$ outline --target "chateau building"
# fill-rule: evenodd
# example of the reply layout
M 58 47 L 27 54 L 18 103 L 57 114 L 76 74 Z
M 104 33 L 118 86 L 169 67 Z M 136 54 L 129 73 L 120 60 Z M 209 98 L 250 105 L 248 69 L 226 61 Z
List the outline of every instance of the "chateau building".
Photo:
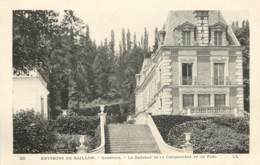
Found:
M 151 57 L 144 59 L 143 65 L 140 74 L 136 75 L 137 86 L 136 89 L 136 113 L 146 111 L 154 115 L 169 114 L 177 115 L 184 114 L 204 115 L 217 114 L 230 114 L 244 111 L 243 99 L 242 55 L 242 49 L 230 26 L 228 26 L 220 11 L 213 11 L 199 10 L 197 11 L 170 11 L 164 28 L 158 32 L 159 47 Z

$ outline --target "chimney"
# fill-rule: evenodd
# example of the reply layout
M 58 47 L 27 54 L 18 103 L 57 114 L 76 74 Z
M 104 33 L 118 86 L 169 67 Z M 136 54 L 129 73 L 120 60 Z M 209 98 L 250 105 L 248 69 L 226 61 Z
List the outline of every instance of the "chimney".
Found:
M 166 34 L 165 30 L 160 30 L 158 33 L 159 37 L 158 35 L 159 45 L 163 45 L 164 44 L 165 34 Z
M 197 29 L 197 43 L 201 46 L 207 46 L 209 42 L 209 11 L 207 10 L 197 10 L 194 12 L 196 21 Z
M 164 24 L 162 29 L 162 31 L 161 29 L 158 33 L 158 36 L 159 46 L 163 45 L 164 43 L 166 33 L 165 29 L 166 27 Z

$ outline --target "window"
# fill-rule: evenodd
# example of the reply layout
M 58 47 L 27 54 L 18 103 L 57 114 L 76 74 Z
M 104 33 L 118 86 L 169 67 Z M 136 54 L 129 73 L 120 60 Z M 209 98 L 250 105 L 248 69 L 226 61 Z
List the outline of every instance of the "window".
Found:
M 191 45 L 191 32 L 189 31 L 183 31 L 183 45 L 187 46 Z
M 182 85 L 192 85 L 192 65 L 193 67 L 192 63 L 183 63 L 182 66 Z
M 194 107 L 194 95 L 192 94 L 184 94 L 183 97 L 183 108 L 192 107 Z
M 210 95 L 208 94 L 199 94 L 198 97 L 198 106 L 201 107 L 209 107 L 210 105 Z
M 214 34 L 214 45 L 221 46 L 222 44 L 222 31 L 215 31 Z
M 224 63 L 214 63 L 214 85 L 224 85 Z
M 225 106 L 225 94 L 215 94 L 215 105 L 216 107 Z

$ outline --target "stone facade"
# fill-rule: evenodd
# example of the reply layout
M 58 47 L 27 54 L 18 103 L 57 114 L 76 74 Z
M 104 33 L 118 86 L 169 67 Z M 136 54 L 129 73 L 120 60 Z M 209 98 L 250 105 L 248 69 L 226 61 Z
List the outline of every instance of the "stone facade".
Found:
M 242 65 L 242 49 L 231 29 L 227 24 L 219 11 L 178 11 L 174 12 L 170 12 L 166 24 L 166 30 L 162 30 L 159 34 L 160 44 L 156 52 L 149 58 L 145 58 L 140 74 L 136 75 L 137 80 L 136 97 L 136 112 L 148 111 L 154 115 L 169 114 L 177 115 L 182 114 L 188 107 L 215 107 L 222 106 L 237 109 L 243 111 L 243 88 Z M 180 35 L 186 35 L 183 37 Z M 179 40 L 175 38 L 177 36 Z

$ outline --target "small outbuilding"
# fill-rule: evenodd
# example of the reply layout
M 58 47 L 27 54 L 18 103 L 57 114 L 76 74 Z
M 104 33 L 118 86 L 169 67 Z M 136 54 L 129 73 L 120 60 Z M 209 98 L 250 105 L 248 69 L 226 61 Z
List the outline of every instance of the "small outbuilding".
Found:
M 25 74 L 15 74 L 13 77 L 13 92 L 12 90 L 13 98 L 13 113 L 16 113 L 22 110 L 33 110 L 37 113 L 41 113 L 44 118 L 48 118 L 48 96 L 49 92 L 47 88 L 47 83 L 46 81 L 40 73 L 40 72 L 35 69 Z

